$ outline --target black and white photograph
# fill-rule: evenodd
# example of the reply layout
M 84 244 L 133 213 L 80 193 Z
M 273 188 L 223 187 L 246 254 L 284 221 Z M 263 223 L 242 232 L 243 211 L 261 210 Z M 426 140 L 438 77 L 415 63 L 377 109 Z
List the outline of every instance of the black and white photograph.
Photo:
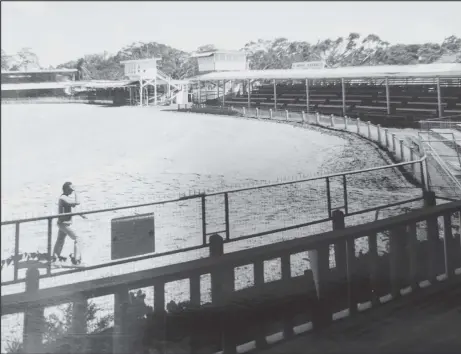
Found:
M 25 1 L 1 0 L 1 354 L 242 354 L 461 353 L 461 1 Z

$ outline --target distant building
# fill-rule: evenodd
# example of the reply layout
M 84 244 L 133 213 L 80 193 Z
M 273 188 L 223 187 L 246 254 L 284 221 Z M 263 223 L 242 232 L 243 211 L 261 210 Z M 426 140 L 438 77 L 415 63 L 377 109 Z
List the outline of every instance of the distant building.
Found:
M 199 68 L 199 72 L 203 73 L 221 71 L 243 71 L 248 69 L 246 53 L 239 51 L 229 51 L 220 50 L 212 52 L 197 53 L 191 56 L 197 58 Z
M 75 80 L 78 70 L 76 69 L 56 69 L 52 70 L 41 70 L 19 71 L 1 71 L 1 95 L 2 99 L 32 98 L 39 97 L 48 97 L 68 95 L 71 93 L 71 85 Z

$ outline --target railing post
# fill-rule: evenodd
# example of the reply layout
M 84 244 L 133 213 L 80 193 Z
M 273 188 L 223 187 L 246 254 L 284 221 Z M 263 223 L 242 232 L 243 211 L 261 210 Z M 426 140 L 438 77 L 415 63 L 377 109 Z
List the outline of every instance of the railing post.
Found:
M 360 134 L 360 118 L 358 118 L 356 119 L 357 129 L 357 134 Z
M 436 281 L 437 271 L 437 255 L 439 239 L 438 224 L 437 217 L 431 217 L 426 220 L 427 226 L 427 237 L 429 256 L 429 269 L 428 280 L 432 283 Z M 431 207 L 436 206 L 436 196 L 434 192 L 430 191 L 424 191 L 424 203 L 425 207 Z
M 273 117 L 273 110 L 271 109 L 269 109 L 269 116 L 271 120 Z
M 404 154 L 404 150 L 403 145 L 404 141 L 401 139 L 399 139 L 400 151 L 400 155 L 402 163 L 403 162 L 405 161 L 404 158 L 405 157 Z
M 460 245 L 455 244 L 453 235 L 452 230 L 452 222 L 451 220 L 452 214 L 448 213 L 443 216 L 444 220 L 444 243 L 445 265 L 445 271 L 448 278 L 452 278 L 454 276 L 455 264 L 455 254 L 454 250 L 459 249 Z
M 393 133 L 391 134 L 392 138 L 392 143 L 393 151 L 396 155 L 397 152 L 396 147 L 396 137 L 395 133 Z
M 25 353 L 42 353 L 43 351 L 42 336 L 45 329 L 44 308 L 42 307 L 26 307 L 24 314 L 23 340 L 24 350 Z M 39 289 L 39 281 L 40 275 L 38 267 L 34 266 L 27 269 L 25 283 L 26 288 L 25 291 L 28 295 L 33 295 L 37 293 Z
M 201 300 L 200 275 L 198 274 L 194 274 L 194 275 L 190 277 L 190 281 L 189 285 L 190 291 L 190 302 L 192 306 L 197 307 L 201 305 Z M 191 335 L 190 339 L 190 343 L 191 353 L 195 353 L 198 352 L 198 341 L 196 336 L 195 335 Z
M 318 112 L 316 112 L 316 124 L 320 125 L 320 116 Z
M 347 264 L 346 241 L 342 240 L 338 240 L 338 241 L 334 243 L 335 267 L 335 273 L 337 277 L 335 284 L 343 285 L 347 284 L 347 271 L 346 273 Z M 341 230 L 345 229 L 345 225 L 344 214 L 341 210 L 334 210 L 332 214 L 332 224 L 333 230 Z
M 387 150 L 389 150 L 389 139 L 388 128 L 386 128 L 384 129 L 385 133 L 385 141 L 386 145 L 385 145 Z
M 291 278 L 291 269 L 290 256 L 291 255 L 287 254 L 281 257 L 281 268 L 282 282 L 284 282 L 289 283 Z M 290 314 L 289 314 L 287 315 L 286 315 L 283 321 L 283 329 L 284 337 L 285 339 L 290 338 L 294 336 L 293 324 L 293 320 Z
M 314 306 L 313 311 L 313 316 L 312 321 L 314 330 L 325 328 L 332 322 L 332 314 L 328 296 L 328 287 L 330 284 L 329 253 L 329 244 L 322 244 L 316 248 L 318 249 L 308 251 L 308 254 L 312 271 L 317 297 L 317 302 Z
M 372 305 L 375 306 L 380 303 L 379 298 L 377 291 L 379 286 L 379 280 L 380 282 L 378 270 L 379 262 L 378 248 L 377 241 L 377 234 L 373 233 L 368 237 L 369 249 L 369 255 L 368 253 L 369 258 L 370 274 L 371 296 Z
M 14 262 L 13 260 L 14 266 L 14 279 L 15 281 L 18 280 L 19 260 L 19 244 L 20 224 L 18 221 L 15 225 L 15 241 L 14 258 Z
M 256 118 L 260 119 L 258 118 L 260 118 L 259 115 L 259 109 L 260 108 L 256 107 Z
M 243 116 L 246 116 L 246 108 L 245 107 L 241 107 L 243 108 Z
M 207 237 L 206 218 L 206 196 L 204 195 L 202 195 L 201 200 L 201 206 L 202 226 L 202 241 L 203 245 L 206 245 L 207 243 Z
M 348 128 L 348 117 L 346 116 L 344 116 L 344 123 L 345 129 L 347 132 Z
M 379 124 L 377 124 L 378 141 L 379 145 L 381 145 L 382 147 L 383 143 L 382 145 L 381 129 L 381 125 Z
M 285 110 L 286 116 L 286 121 L 290 120 L 289 119 L 289 111 L 287 110 Z
M 410 147 L 410 161 L 414 161 L 414 148 L 412 147 Z M 415 166 L 416 165 L 412 164 L 412 170 L 414 176 L 415 174 Z
M 211 288 L 212 304 L 221 308 L 225 308 L 227 303 L 227 298 L 234 290 L 234 269 L 233 268 L 219 268 L 211 272 Z M 232 311 L 227 309 L 224 315 L 222 331 L 223 349 L 223 354 L 231 354 L 236 353 L 236 344 L 234 330 L 235 321 L 232 320 Z M 210 236 L 210 258 L 221 257 L 224 253 L 224 241 L 219 234 L 214 234 Z
M 372 140 L 370 139 L 372 139 L 371 128 L 371 122 L 369 121 L 367 121 L 368 135 L 368 139 Z
M 334 118 L 333 114 L 331 114 L 330 119 L 330 125 L 331 127 L 335 127 Z
M 86 297 L 81 294 L 79 294 L 74 301 L 72 307 L 72 328 L 73 344 L 72 353 L 85 353 L 86 351 L 87 318 L 88 304 Z
M 230 224 L 229 205 L 229 199 L 227 191 L 225 194 L 224 192 L 225 211 L 225 217 L 226 235 L 226 241 L 229 241 L 230 239 Z
M 127 286 L 121 286 L 118 290 L 114 295 L 114 317 L 113 340 L 113 345 L 112 352 L 115 354 L 123 354 L 127 352 L 128 348 L 126 347 L 127 341 L 125 335 L 127 332 L 127 316 L 127 312 L 129 301 L 129 290 Z
M 390 259 L 390 272 L 391 290 L 392 298 L 395 299 L 401 296 L 401 289 L 403 284 L 403 280 L 405 272 L 404 264 L 403 260 L 405 247 L 405 242 L 407 241 L 406 228 L 404 227 L 397 227 L 397 228 L 390 230 L 389 241 L 390 249 L 389 253 Z
M 416 223 L 413 223 L 408 226 L 407 231 L 408 242 L 409 258 L 409 281 L 412 291 L 415 292 L 420 289 L 419 282 L 420 271 L 419 268 L 419 249 L 420 242 L 418 241 Z
M 49 275 L 51 274 L 52 254 L 52 219 L 50 218 L 48 218 L 48 230 L 47 228 L 48 234 L 47 243 L 48 259 L 47 274 Z
M 253 267 L 254 275 L 254 285 L 256 289 L 264 285 L 265 281 L 264 280 L 264 262 L 261 258 L 254 261 L 254 269 Z M 261 349 L 266 348 L 268 344 L 266 339 L 265 330 L 265 324 L 262 319 L 257 321 L 256 330 L 255 343 L 257 349 Z
M 303 110 L 302 113 L 302 119 L 303 125 L 306 121 L 305 117 L 305 113 Z

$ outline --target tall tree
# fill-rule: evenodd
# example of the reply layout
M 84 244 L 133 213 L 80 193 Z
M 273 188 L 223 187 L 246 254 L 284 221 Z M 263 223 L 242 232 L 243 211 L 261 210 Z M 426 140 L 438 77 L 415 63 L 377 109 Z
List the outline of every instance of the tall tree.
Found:
M 15 65 L 15 70 L 37 70 L 41 69 L 38 56 L 33 52 L 32 52 L 30 48 L 22 48 L 17 54 L 18 62 L 19 63 Z
M 7 55 L 7 54 L 2 48 L 1 50 L 1 70 L 9 70 L 10 66 L 11 56 Z

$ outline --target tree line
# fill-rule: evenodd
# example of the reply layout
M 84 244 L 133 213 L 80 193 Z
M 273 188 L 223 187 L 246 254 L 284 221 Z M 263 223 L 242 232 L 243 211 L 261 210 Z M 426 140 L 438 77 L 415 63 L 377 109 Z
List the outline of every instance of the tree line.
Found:
M 246 43 L 240 50 L 246 53 L 251 70 L 279 69 L 289 69 L 294 62 L 323 60 L 329 68 L 345 66 L 376 65 L 396 65 L 427 64 L 439 62 L 451 62 L 461 63 L 461 39 L 454 35 L 446 38 L 440 43 L 406 44 L 391 44 L 373 33 L 363 37 L 357 33 L 350 33 L 348 36 L 322 40 L 314 44 L 304 41 L 290 41 L 285 38 L 278 38 L 271 40 L 259 40 Z M 82 80 L 115 80 L 122 79 L 124 75 L 120 61 L 156 57 L 161 57 L 158 68 L 175 79 L 182 79 L 194 76 L 198 74 L 197 60 L 189 53 L 158 42 L 136 42 L 122 48 L 115 54 L 103 53 L 87 55 L 59 65 L 55 68 L 78 69 L 78 78 Z M 7 55 L 2 48 L 1 58 L 2 62 L 2 70 L 21 70 L 33 68 L 40 68 L 39 59 L 29 48 L 25 48 L 14 55 Z M 211 44 L 198 47 L 195 52 L 214 51 L 218 49 Z

